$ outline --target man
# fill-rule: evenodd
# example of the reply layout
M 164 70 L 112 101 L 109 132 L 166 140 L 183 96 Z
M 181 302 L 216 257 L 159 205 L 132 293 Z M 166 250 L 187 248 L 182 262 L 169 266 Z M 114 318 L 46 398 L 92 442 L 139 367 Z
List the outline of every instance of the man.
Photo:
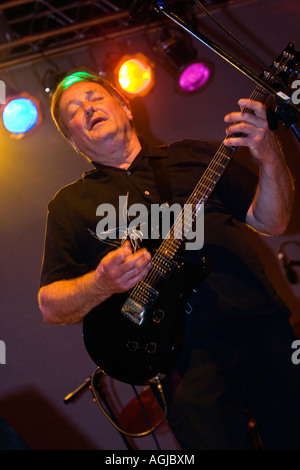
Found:
M 241 111 L 228 114 L 224 119 L 228 125 L 226 147 L 246 146 L 260 165 L 258 182 L 233 160 L 206 205 L 204 246 L 198 256 L 207 256 L 213 263 L 212 273 L 193 290 L 188 302 L 190 313 L 186 317 L 185 337 L 178 359 L 163 381 L 168 407 L 168 421 L 183 449 L 248 449 L 246 409 L 255 417 L 264 447 L 276 449 L 299 449 L 299 432 L 297 428 L 299 381 L 299 374 L 291 360 L 291 345 L 294 337 L 288 321 L 289 312 L 269 283 L 257 258 L 243 240 L 235 220 L 246 223 L 258 232 L 274 236 L 284 233 L 289 221 L 293 198 L 293 183 L 283 155 L 274 135 L 268 128 L 265 107 L 260 103 L 244 99 L 239 101 Z M 96 215 L 98 205 L 108 203 L 118 206 L 119 195 L 128 195 L 128 204 L 143 203 L 151 210 L 152 204 L 162 203 L 150 162 L 154 159 L 167 161 L 173 201 L 183 205 L 213 156 L 211 147 L 205 142 L 182 141 L 159 149 L 152 148 L 136 135 L 129 105 L 107 82 L 84 72 L 66 78 L 59 86 L 53 98 L 52 115 L 59 129 L 76 150 L 96 166 L 80 180 L 62 189 L 49 204 L 46 239 L 39 300 L 44 319 L 49 323 L 71 323 L 83 320 L 89 312 L 114 294 L 128 291 L 144 278 L 151 266 L 151 254 L 144 248 L 134 250 L 128 241 L 112 248 L 111 243 L 92 237 L 99 219 Z M 254 114 L 243 112 L 243 107 L 252 110 Z

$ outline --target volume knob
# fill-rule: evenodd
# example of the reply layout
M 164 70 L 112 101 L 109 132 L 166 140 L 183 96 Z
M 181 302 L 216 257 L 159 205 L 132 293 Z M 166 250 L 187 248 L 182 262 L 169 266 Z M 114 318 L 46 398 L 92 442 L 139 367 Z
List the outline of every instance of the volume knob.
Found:
M 152 316 L 152 320 L 156 323 L 160 323 L 163 319 L 165 315 L 165 313 L 163 309 L 159 308 L 155 310 L 154 311 Z
M 135 352 L 140 349 L 139 343 L 137 341 L 133 340 L 130 340 L 126 343 L 125 348 L 126 350 L 131 352 Z
M 156 352 L 157 348 L 157 344 L 154 342 L 152 341 L 148 343 L 145 346 L 145 348 L 148 354 L 154 354 Z

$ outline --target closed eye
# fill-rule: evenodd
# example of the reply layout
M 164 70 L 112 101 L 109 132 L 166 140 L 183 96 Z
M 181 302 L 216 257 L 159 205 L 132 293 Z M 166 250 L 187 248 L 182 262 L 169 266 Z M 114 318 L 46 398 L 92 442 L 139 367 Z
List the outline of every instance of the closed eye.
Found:
M 80 110 L 80 106 L 76 105 L 71 105 L 73 106 L 69 106 L 68 113 L 70 118 L 71 118 L 75 117 L 79 110 Z
M 90 102 L 99 102 L 103 100 L 105 98 L 101 96 L 94 96 L 96 97 L 92 97 L 90 100 Z
M 74 118 L 82 107 L 82 101 L 76 100 L 68 103 L 68 106 L 67 104 L 69 118 L 72 119 Z M 88 96 L 86 97 L 89 103 L 94 103 L 102 101 L 104 98 L 103 96 L 94 94 L 92 91 L 87 93 Z

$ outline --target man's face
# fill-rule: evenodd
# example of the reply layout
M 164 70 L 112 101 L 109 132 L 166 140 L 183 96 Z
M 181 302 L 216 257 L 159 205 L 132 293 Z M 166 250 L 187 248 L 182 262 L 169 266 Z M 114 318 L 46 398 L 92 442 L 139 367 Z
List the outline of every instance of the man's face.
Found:
M 132 117 L 130 112 L 126 105 L 122 106 L 116 102 L 109 92 L 100 85 L 96 83 L 86 82 L 80 82 L 70 86 L 64 93 L 61 99 L 60 106 L 61 117 L 68 129 L 71 137 L 71 142 L 82 152 L 94 161 L 111 164 L 114 162 L 109 161 L 109 156 L 113 154 L 127 146 L 132 134 L 132 128 L 130 122 Z

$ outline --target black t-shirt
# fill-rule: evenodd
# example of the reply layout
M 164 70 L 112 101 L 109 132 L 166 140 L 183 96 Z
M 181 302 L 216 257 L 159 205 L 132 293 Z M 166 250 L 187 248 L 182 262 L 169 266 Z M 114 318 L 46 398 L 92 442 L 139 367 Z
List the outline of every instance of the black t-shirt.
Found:
M 120 238 L 112 237 L 100 240 L 96 237 L 98 222 L 103 219 L 105 207 L 116 209 L 115 225 L 120 227 L 122 210 L 118 202 L 126 200 L 127 208 L 136 203 L 145 205 L 150 210 L 151 204 L 161 204 L 152 169 L 149 163 L 151 158 L 167 159 L 173 203 L 182 205 L 186 202 L 214 154 L 213 146 L 205 142 L 184 140 L 161 148 L 152 148 L 145 144 L 136 158 L 127 170 L 96 164 L 96 168 L 84 174 L 81 179 L 61 189 L 49 203 L 44 254 L 41 277 L 41 287 L 58 280 L 75 278 L 95 269 L 102 257 L 121 242 Z M 214 263 L 212 273 L 194 289 L 190 297 L 189 304 L 193 309 L 211 318 L 221 315 L 260 314 L 275 313 L 279 311 L 288 312 L 266 277 L 262 266 L 257 256 L 244 240 L 237 221 L 244 222 L 249 207 L 253 199 L 258 178 L 233 159 L 205 205 L 204 232 L 204 247 L 198 252 L 186 251 L 187 259 L 194 261 L 205 256 Z

